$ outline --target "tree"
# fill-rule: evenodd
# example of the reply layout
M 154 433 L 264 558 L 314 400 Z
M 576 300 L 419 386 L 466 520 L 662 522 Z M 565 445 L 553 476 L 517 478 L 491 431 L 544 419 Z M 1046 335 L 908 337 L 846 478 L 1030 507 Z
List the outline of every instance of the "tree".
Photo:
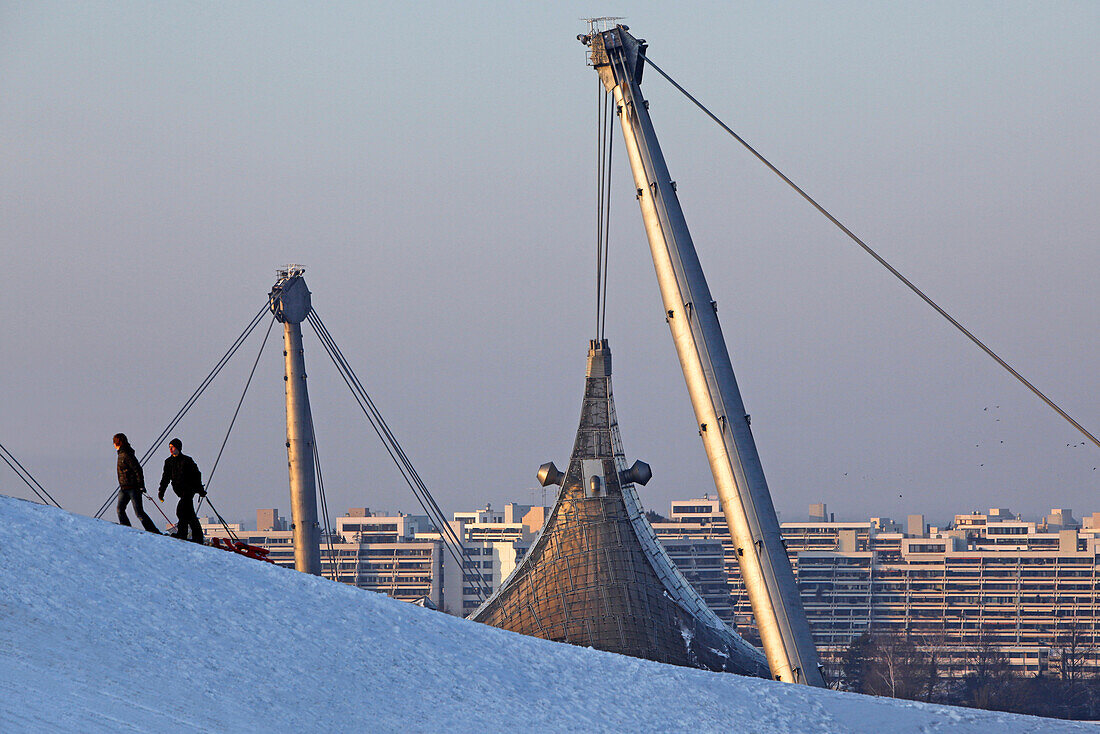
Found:
M 946 637 L 942 631 L 922 635 L 914 639 L 918 650 L 923 657 L 924 663 L 920 670 L 922 677 L 919 681 L 921 687 L 916 700 L 928 702 L 937 702 L 942 700 L 944 680 L 941 676 L 941 665 L 949 659 Z
M 1086 677 L 1086 665 L 1093 658 L 1094 648 L 1090 643 L 1091 637 L 1080 620 L 1075 616 L 1066 629 L 1057 636 L 1054 646 L 1060 662 L 1060 679 L 1069 682 L 1080 682 Z
M 1055 646 L 1052 651 L 1059 662 L 1060 694 L 1057 715 L 1066 718 L 1077 718 L 1088 714 L 1092 696 L 1092 687 L 1088 685 L 1088 663 L 1093 659 L 1095 650 L 1091 644 L 1092 638 L 1086 626 L 1075 616 L 1066 628 L 1056 637 Z
M 872 637 L 868 633 L 864 633 L 851 642 L 840 660 L 841 676 L 838 687 L 843 690 L 861 693 L 865 692 L 866 681 L 868 670 L 875 652 L 875 645 Z
M 971 672 L 963 678 L 962 704 L 969 707 L 993 710 L 1008 710 L 1014 701 L 1010 685 L 1012 676 L 1007 657 L 990 643 L 983 640 L 975 648 L 970 659 Z
M 933 701 L 938 694 L 940 682 L 936 655 L 925 650 L 908 635 L 882 634 L 872 636 L 867 632 L 851 642 L 840 660 L 841 672 L 840 689 L 874 695 L 925 701 Z
M 875 638 L 875 650 L 865 675 L 864 692 L 876 695 L 913 700 L 929 700 L 935 688 L 935 664 L 914 643 L 913 639 L 907 635 L 885 635 Z

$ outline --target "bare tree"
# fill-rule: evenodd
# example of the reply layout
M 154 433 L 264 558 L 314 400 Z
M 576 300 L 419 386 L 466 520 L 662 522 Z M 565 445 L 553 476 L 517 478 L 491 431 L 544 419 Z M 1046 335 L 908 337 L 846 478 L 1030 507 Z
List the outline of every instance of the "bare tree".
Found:
M 970 659 L 971 672 L 963 679 L 963 705 L 990 710 L 1007 710 L 1012 701 L 1011 688 L 1011 672 L 1007 656 L 987 641 L 981 640 L 974 650 Z
M 1059 699 L 1058 714 L 1067 718 L 1082 715 L 1083 710 L 1089 707 L 1091 689 L 1086 680 L 1096 652 L 1093 642 L 1093 636 L 1087 622 L 1083 622 L 1075 615 L 1067 627 L 1060 631 L 1056 637 L 1053 652 L 1059 663 L 1059 677 L 1062 683 Z
M 865 693 L 914 700 L 929 700 L 934 687 L 934 664 L 917 646 L 911 637 L 904 635 L 885 635 L 874 638 L 874 646 L 868 657 L 869 663 L 864 682 Z
M 942 667 L 949 663 L 950 653 L 946 635 L 942 630 L 932 633 L 927 633 L 913 638 L 917 648 L 924 661 L 920 671 L 924 675 L 920 681 L 921 689 L 916 699 L 928 702 L 940 701 L 943 696 L 943 687 L 945 682 L 942 676 Z

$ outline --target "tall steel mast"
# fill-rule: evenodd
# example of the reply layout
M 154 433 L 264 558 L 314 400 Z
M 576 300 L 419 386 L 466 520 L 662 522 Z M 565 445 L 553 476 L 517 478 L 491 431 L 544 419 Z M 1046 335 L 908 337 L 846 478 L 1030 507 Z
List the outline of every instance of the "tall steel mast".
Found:
M 825 686 L 820 663 L 783 541 L 778 522 L 718 319 L 717 313 L 648 112 L 648 105 L 640 90 L 646 44 L 630 35 L 626 26 L 619 25 L 608 31 L 597 30 L 580 38 L 591 48 L 591 60 L 607 90 L 614 94 L 663 301 L 664 307 L 728 526 L 737 550 L 739 563 L 771 672 L 776 680 Z
M 316 494 L 313 428 L 306 379 L 301 324 L 311 309 L 311 295 L 303 279 L 304 267 L 291 265 L 278 271 L 278 278 L 269 296 L 271 308 L 275 316 L 284 326 L 285 387 L 286 395 L 286 441 L 292 509 L 292 526 L 296 570 L 321 576 L 320 539 Z

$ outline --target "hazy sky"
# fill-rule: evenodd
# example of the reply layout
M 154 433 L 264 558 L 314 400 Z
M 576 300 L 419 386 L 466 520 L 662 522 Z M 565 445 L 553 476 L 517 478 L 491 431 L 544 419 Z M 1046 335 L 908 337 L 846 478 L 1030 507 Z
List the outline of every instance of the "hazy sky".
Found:
M 68 509 L 91 514 L 115 486 L 112 434 L 124 430 L 143 452 L 263 303 L 280 265 L 303 262 L 314 304 L 446 512 L 541 499 L 534 475 L 540 462 L 568 460 L 580 407 L 586 350 L 594 322 L 596 78 L 576 37 L 588 15 L 623 15 L 652 58 L 1094 433 L 1100 429 L 1098 308 L 1100 5 L 1095 2 L 715 3 L 93 3 L 0 3 L 0 262 L 4 270 L 0 439 Z M 784 519 L 801 519 L 814 501 L 847 518 L 924 512 L 938 522 L 954 512 L 1001 505 L 1033 517 L 1055 506 L 1099 511 L 1100 453 L 882 270 L 651 71 L 642 86 L 715 298 L 776 506 Z M 668 501 L 715 491 L 667 329 L 620 138 L 616 150 L 607 335 L 615 356 L 615 395 L 628 458 L 649 461 L 655 478 L 640 494 L 648 507 L 667 512 Z M 309 384 L 330 507 L 420 511 L 307 327 Z M 209 491 L 224 515 L 253 522 L 255 507 L 288 509 L 281 345 L 275 330 Z M 175 433 L 208 474 L 263 336 L 258 331 Z M 30 496 L 6 466 L 0 466 L 0 493 Z M 155 483 L 166 445 L 147 471 Z

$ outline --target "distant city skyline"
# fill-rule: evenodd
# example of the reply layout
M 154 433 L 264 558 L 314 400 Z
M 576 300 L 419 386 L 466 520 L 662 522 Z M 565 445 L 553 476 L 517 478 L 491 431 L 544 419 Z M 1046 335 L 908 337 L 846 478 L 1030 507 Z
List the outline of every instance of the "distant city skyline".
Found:
M 1014 508 L 1002 506 L 978 507 L 961 506 L 945 517 L 930 515 L 916 510 L 893 515 L 876 515 L 872 512 L 839 514 L 826 503 L 811 503 L 797 516 L 780 515 L 782 523 L 803 523 L 809 521 L 842 522 L 861 522 L 875 517 L 904 525 L 908 517 L 923 516 L 927 526 L 946 529 L 960 516 L 985 514 L 991 511 L 1006 512 L 1024 522 L 1043 524 L 1059 511 L 1068 510 L 1078 524 L 1100 512 L 1100 505 L 1084 507 L 1053 506 L 1036 514 L 1018 512 Z M 363 511 L 382 517 L 406 516 L 415 517 L 427 517 L 419 508 L 350 506 L 337 511 L 330 508 L 332 525 L 336 528 L 336 520 Z M 485 502 L 451 510 L 443 509 L 448 517 L 489 512 L 504 514 L 506 507 L 542 507 L 549 509 L 553 504 L 552 499 L 547 505 L 516 501 L 507 501 L 498 505 L 492 502 Z M 223 517 L 229 523 L 250 530 L 258 530 L 258 513 L 272 513 L 289 524 L 290 520 L 289 504 L 282 506 L 254 507 L 248 516 Z M 675 513 L 673 507 L 697 500 L 717 501 L 717 494 L 712 492 L 693 495 L 689 493 L 671 500 L 662 507 L 651 507 L 646 509 L 667 518 Z M 218 524 L 218 519 L 204 508 L 200 513 L 203 524 Z M 815 515 L 815 508 L 824 508 L 831 520 L 825 520 Z
M 566 458 L 580 406 L 585 354 L 595 307 L 596 78 L 576 37 L 592 9 L 581 3 L 521 6 L 465 5 L 67 4 L 46 1 L 0 7 L 0 132 L 0 239 L 4 244 L 5 375 L 0 382 L 0 440 L 67 509 L 91 515 L 115 486 L 111 435 L 122 430 L 142 453 L 263 303 L 281 265 L 303 263 L 314 303 L 443 509 L 541 499 L 534 474 L 542 462 Z M 661 66 L 1094 433 L 1100 428 L 1098 296 L 1100 59 L 1094 51 L 1100 4 L 1010 4 L 987 1 L 962 4 L 636 2 L 621 13 Z M 658 77 L 647 71 L 642 87 L 715 299 L 776 508 L 785 521 L 819 501 L 841 514 L 949 516 L 959 503 L 979 509 L 1002 502 L 1031 518 L 1058 504 L 1085 510 L 1100 487 L 1100 453 L 885 274 Z M 627 456 L 649 462 L 655 478 L 639 495 L 649 510 L 713 487 L 659 299 L 620 138 L 615 137 L 607 332 L 615 357 L 615 397 Z M 416 509 L 414 500 L 307 329 L 306 364 L 329 505 Z M 210 485 L 210 498 L 228 519 L 258 507 L 288 507 L 280 341 L 275 330 Z M 263 335 L 256 333 L 175 432 L 208 478 Z M 6 467 L 0 467 L 0 493 L 31 496 Z M 147 481 L 158 480 L 165 444 L 146 467 Z

